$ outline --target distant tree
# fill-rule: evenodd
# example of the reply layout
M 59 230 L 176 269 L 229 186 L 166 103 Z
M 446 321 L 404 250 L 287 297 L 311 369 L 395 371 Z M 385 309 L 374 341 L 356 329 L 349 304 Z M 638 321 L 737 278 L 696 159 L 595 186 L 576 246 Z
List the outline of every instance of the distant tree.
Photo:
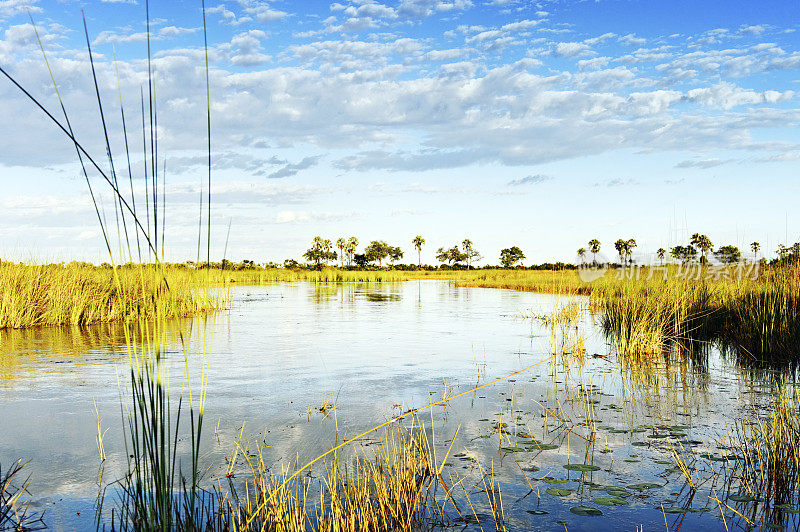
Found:
M 391 246 L 390 246 L 384 241 L 373 241 L 364 249 L 364 254 L 369 262 L 378 262 L 379 267 L 383 266 L 381 262 L 389 256 Z
M 440 262 L 454 265 L 467 260 L 467 255 L 460 250 L 457 245 L 447 249 L 443 248 L 439 248 L 436 253 L 436 257 Z
M 348 265 L 352 264 L 352 263 L 359 241 L 354 235 L 347 240 L 346 252 L 348 259 Z
M 588 242 L 589 249 L 593 256 L 593 264 L 596 264 L 596 254 L 600 251 L 601 245 L 600 241 L 596 239 L 593 239 Z
M 344 267 L 345 254 L 345 250 L 347 246 L 347 241 L 343 238 L 339 238 L 336 242 L 336 246 L 339 250 L 339 255 L 340 265 Z
M 673 247 L 670 251 L 671 256 L 676 259 L 684 263 L 688 262 L 695 259 L 697 255 L 697 250 L 692 246 L 683 246 L 680 245 Z
M 631 259 L 633 251 L 637 246 L 636 239 L 630 239 L 626 241 L 625 240 L 625 244 L 624 248 L 629 264 L 633 261 Z
M 474 260 L 478 260 L 482 258 L 479 252 L 475 250 L 473 244 L 469 239 L 465 239 L 462 244 L 463 253 L 467 262 L 467 267 L 469 268 Z
M 418 253 L 418 266 L 421 267 L 421 249 L 425 243 L 425 239 L 421 236 L 417 234 L 412 241 L 414 247 Z
M 512 268 L 518 262 L 520 262 L 525 259 L 525 256 L 520 248 L 516 246 L 513 246 L 509 248 L 502 249 L 500 253 L 500 261 L 504 268 Z
M 724 245 L 726 246 L 721 246 L 718 250 L 714 252 L 714 256 L 721 262 L 727 264 L 732 264 L 737 263 L 741 261 L 741 253 L 738 247 L 731 245 Z
M 701 263 L 707 262 L 706 253 L 713 250 L 713 244 L 707 235 L 703 235 L 696 233 L 691 236 L 690 245 L 695 247 L 700 250 L 701 254 Z
M 750 244 L 750 248 L 753 253 L 754 257 L 754 262 L 758 261 L 757 260 L 758 252 L 760 249 L 760 243 L 755 241 Z
M 284 268 L 291 269 L 298 268 L 300 265 L 298 261 L 294 259 L 286 259 L 284 262 Z
M 388 251 L 388 256 L 393 265 L 397 260 L 402 258 L 404 254 L 400 247 L 389 246 Z
M 667 252 L 664 248 L 659 248 L 656 253 L 659 259 L 662 266 L 663 266 L 664 258 Z
M 586 253 L 586 249 L 582 247 L 577 250 L 577 253 L 580 259 L 581 264 L 583 264 Z
M 332 249 L 332 244 L 330 240 L 315 236 L 312 242 L 312 246 L 304 253 L 303 257 L 310 261 L 314 262 L 316 267 L 320 268 L 322 264 L 330 260 L 336 260 L 337 254 Z
M 367 256 L 364 254 L 354 254 L 353 257 L 353 262 L 359 267 L 363 268 L 367 267 L 369 262 Z
M 626 246 L 627 242 L 623 239 L 619 239 L 615 242 L 614 246 L 620 258 L 620 265 L 624 265 L 626 252 Z

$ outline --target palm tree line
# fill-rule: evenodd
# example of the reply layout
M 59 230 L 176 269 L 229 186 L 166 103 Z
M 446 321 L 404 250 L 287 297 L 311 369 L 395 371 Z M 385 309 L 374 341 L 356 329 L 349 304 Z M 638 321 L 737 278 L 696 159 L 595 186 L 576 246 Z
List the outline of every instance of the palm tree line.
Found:
M 365 267 L 371 263 L 377 263 L 378 267 L 383 267 L 383 261 L 388 260 L 393 265 L 405 255 L 399 246 L 393 246 L 382 240 L 374 240 L 367 244 L 362 253 L 357 253 L 359 241 L 355 236 L 338 238 L 334 244 L 331 240 L 316 236 L 312 241 L 310 248 L 304 252 L 303 257 L 318 268 L 338 259 L 339 267 L 349 267 L 354 266 Z M 456 267 L 460 265 L 472 268 L 474 263 L 484 258 L 469 238 L 451 247 L 441 247 L 434 253 L 438 261 L 451 267 Z M 526 258 L 519 246 L 512 246 L 501 250 L 500 261 L 503 266 L 509 268 L 518 265 Z M 410 242 L 417 254 L 417 267 L 422 268 L 421 253 L 426 241 L 421 235 L 416 235 Z M 299 263 L 290 259 L 284 263 L 293 267 Z
M 658 248 L 655 253 L 660 265 L 664 265 L 665 257 L 669 256 L 683 264 L 697 260 L 699 253 L 699 263 L 704 264 L 708 263 L 710 253 L 722 263 L 730 264 L 740 262 L 743 257 L 738 247 L 730 244 L 721 246 L 715 250 L 714 244 L 706 234 L 695 233 L 690 237 L 688 245 L 676 245 L 668 250 L 662 247 Z M 620 238 L 615 241 L 614 246 L 619 258 L 619 265 L 623 267 L 633 265 L 633 252 L 637 245 L 636 240 L 632 238 L 626 239 Z M 588 250 L 592 255 L 591 265 L 598 266 L 597 256 L 601 248 L 601 243 L 597 238 L 593 238 L 587 244 Z M 800 244 L 796 244 L 791 249 L 781 245 L 778 251 L 779 259 L 793 251 L 800 257 Z M 755 241 L 750 244 L 753 263 L 757 262 L 761 244 Z M 586 264 L 585 258 L 587 253 L 587 248 L 579 247 L 577 253 L 580 265 Z

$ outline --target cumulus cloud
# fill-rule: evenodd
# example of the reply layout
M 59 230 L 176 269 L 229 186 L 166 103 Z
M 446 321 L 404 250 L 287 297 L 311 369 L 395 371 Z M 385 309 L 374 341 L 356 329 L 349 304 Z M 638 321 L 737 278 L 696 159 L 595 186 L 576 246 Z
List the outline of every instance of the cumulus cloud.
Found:
M 140 32 L 124 34 L 111 31 L 103 31 L 93 40 L 93 44 L 97 45 L 108 44 L 133 43 L 147 42 L 147 32 Z M 173 26 L 166 26 L 155 30 L 151 30 L 150 37 L 151 40 L 161 40 L 173 38 L 183 35 L 192 34 L 198 32 L 200 28 L 184 28 Z
M 553 52 L 556 56 L 567 57 L 571 58 L 574 57 L 580 57 L 590 55 L 594 53 L 587 44 L 579 42 L 560 42 L 555 44 Z
M 687 92 L 687 99 L 708 106 L 720 107 L 727 110 L 737 106 L 767 103 L 778 103 L 792 99 L 794 91 L 769 91 L 759 92 L 741 88 L 729 82 L 723 82 L 710 87 L 693 89 Z

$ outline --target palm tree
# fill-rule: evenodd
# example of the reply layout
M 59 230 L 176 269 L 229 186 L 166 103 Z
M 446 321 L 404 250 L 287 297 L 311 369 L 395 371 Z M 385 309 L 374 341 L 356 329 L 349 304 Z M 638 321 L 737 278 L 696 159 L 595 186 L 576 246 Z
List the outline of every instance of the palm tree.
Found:
M 339 250 L 339 254 L 340 262 L 341 266 L 344 266 L 344 261 L 345 255 L 344 251 L 347 246 L 347 241 L 343 238 L 339 238 L 336 243 L 336 246 Z
M 713 250 L 713 244 L 708 236 L 696 233 L 691 236 L 690 244 L 697 247 L 701 252 L 701 263 L 705 263 L 707 261 L 706 256 L 706 252 Z
M 347 247 L 346 249 L 348 257 L 348 265 L 352 264 L 353 257 L 357 248 L 359 242 L 357 238 L 353 236 L 347 240 Z
M 579 255 L 581 262 L 582 265 L 584 262 L 584 258 L 586 253 L 586 249 L 582 247 L 577 250 L 578 257 Z
M 425 243 L 425 239 L 422 236 L 418 235 L 411 241 L 418 253 L 418 264 L 421 268 L 421 251 L 422 247 Z
M 659 248 L 656 253 L 659 259 L 662 266 L 663 266 L 664 256 L 665 258 L 666 250 L 663 248 Z
M 615 243 L 614 246 L 620 258 L 620 265 L 624 266 L 625 255 L 626 251 L 626 241 L 622 239 L 618 239 Z
M 625 246 L 624 247 L 626 255 L 628 259 L 628 260 L 629 265 L 632 261 L 631 258 L 633 250 L 637 245 L 635 239 L 630 239 L 625 242 Z
M 596 264 L 596 255 L 600 250 L 601 245 L 600 241 L 596 239 L 593 239 L 588 242 L 590 252 L 592 253 L 593 257 L 593 264 Z
M 757 256 L 758 252 L 760 249 L 760 243 L 755 241 L 751 243 L 750 247 L 752 251 L 754 254 L 754 262 L 758 261 L 757 260 Z

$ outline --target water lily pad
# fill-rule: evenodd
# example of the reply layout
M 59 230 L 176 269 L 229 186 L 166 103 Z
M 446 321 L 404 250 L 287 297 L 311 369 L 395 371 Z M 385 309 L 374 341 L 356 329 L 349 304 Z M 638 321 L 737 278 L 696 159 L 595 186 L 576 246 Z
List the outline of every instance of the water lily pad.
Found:
M 632 446 L 643 447 L 643 446 L 647 446 L 649 444 L 646 442 L 642 442 L 639 441 L 631 443 Z
M 552 444 L 539 443 L 535 443 L 531 446 L 540 450 L 552 450 L 557 449 L 560 447 L 558 445 Z
M 601 516 L 604 514 L 600 510 L 592 507 L 582 506 L 571 507 L 570 510 L 571 512 L 577 515 L 584 516 Z
M 593 499 L 593 502 L 601 505 L 608 506 L 619 506 L 628 505 L 629 503 L 624 499 L 616 497 L 600 497 Z
M 570 495 L 574 490 L 570 489 L 560 488 L 548 488 L 545 492 L 551 495 L 562 497 Z
M 541 510 L 526 510 L 526 512 L 532 515 L 547 515 L 548 513 L 547 511 Z
M 567 464 L 563 466 L 566 470 L 575 471 L 586 472 L 595 471 L 599 471 L 600 467 L 592 465 L 586 464 Z
M 687 509 L 686 509 L 679 507 L 672 506 L 668 507 L 664 507 L 662 511 L 666 514 L 681 514 L 686 513 Z
M 621 488 L 610 488 L 605 490 L 610 496 L 618 498 L 623 498 L 627 497 L 631 495 L 631 493 Z
M 545 477 L 544 480 L 546 483 L 553 484 L 562 484 L 567 483 L 570 481 L 567 479 L 562 479 L 551 477 Z
M 748 502 L 753 502 L 757 500 L 757 499 L 749 495 L 743 494 L 735 494 L 728 497 L 732 501 L 741 503 Z
M 652 483 L 639 483 L 626 486 L 628 489 L 639 490 L 647 490 L 655 488 L 662 487 L 660 484 Z
M 479 524 L 484 521 L 490 518 L 490 516 L 486 514 L 480 513 L 466 515 L 463 517 L 463 521 L 468 524 Z
M 501 447 L 500 450 L 507 453 L 511 453 L 526 452 L 526 449 L 525 449 L 521 447 Z
M 523 471 L 530 472 L 536 472 L 540 470 L 539 466 L 533 465 L 524 465 L 520 467 Z
M 785 513 L 793 514 L 800 513 L 800 511 L 796 508 L 790 504 L 786 503 L 788 504 L 779 504 L 775 505 L 775 508 L 781 510 Z

